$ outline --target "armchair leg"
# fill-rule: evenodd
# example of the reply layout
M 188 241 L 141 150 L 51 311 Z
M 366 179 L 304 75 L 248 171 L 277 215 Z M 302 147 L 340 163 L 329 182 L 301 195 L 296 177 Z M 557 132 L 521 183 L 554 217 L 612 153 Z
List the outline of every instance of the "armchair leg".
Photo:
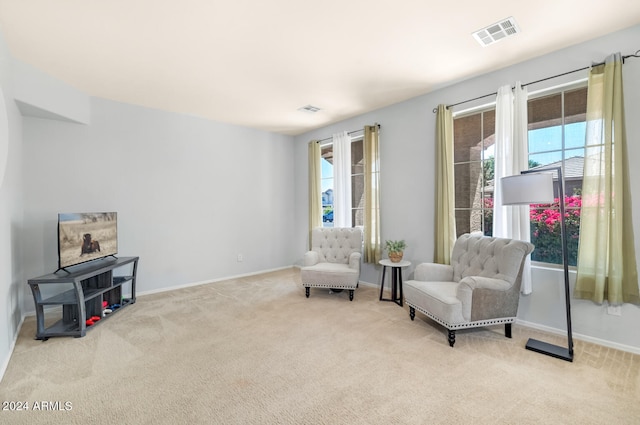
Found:
M 411 307 L 409 308 L 410 318 L 413 321 L 415 317 L 415 308 Z
M 349 297 L 350 301 L 353 301 L 354 295 L 354 290 L 349 290 Z
M 512 324 L 510 323 L 506 323 L 505 326 L 505 337 L 510 338 L 512 338 Z
M 455 330 L 448 330 L 448 340 L 450 347 L 453 347 L 455 342 Z
M 310 287 L 305 287 L 305 294 L 307 298 L 309 298 L 310 292 Z

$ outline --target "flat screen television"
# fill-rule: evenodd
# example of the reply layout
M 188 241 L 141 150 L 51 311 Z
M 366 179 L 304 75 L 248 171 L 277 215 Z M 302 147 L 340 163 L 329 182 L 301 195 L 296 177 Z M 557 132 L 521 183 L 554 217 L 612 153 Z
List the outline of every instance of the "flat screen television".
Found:
M 97 213 L 58 213 L 58 268 L 61 269 L 101 258 L 112 256 L 118 253 L 117 224 L 117 212 L 99 212 Z

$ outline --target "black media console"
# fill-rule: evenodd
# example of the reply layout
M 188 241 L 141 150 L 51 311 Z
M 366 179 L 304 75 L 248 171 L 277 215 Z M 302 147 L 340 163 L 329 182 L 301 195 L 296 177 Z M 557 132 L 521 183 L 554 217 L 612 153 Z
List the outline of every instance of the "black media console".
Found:
M 135 292 L 138 257 L 107 257 L 65 269 L 33 279 L 28 280 L 35 302 L 37 326 L 36 339 L 45 340 L 54 336 L 65 336 L 84 337 L 87 329 L 116 313 L 122 308 L 134 303 L 136 299 Z M 106 306 L 115 306 L 110 314 L 103 314 Z M 93 325 L 86 326 L 92 317 L 101 318 Z M 52 324 L 51 317 L 60 319 Z

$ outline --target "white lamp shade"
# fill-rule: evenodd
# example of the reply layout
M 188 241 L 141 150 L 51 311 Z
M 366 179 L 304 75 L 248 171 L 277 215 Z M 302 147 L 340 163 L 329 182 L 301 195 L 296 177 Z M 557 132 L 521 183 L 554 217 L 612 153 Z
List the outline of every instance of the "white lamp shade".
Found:
M 553 173 L 529 173 L 505 177 L 500 180 L 501 190 L 502 205 L 540 204 L 551 203 L 554 201 Z

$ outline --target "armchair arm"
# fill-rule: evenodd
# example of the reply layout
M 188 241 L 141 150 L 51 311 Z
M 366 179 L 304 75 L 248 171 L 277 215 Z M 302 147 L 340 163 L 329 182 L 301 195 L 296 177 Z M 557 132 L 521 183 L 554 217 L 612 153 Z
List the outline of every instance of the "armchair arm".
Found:
M 304 265 L 305 267 L 309 266 L 313 266 L 319 262 L 319 255 L 317 252 L 313 251 L 307 251 L 304 255 Z
M 514 316 L 517 312 L 518 298 L 515 298 L 515 307 L 513 304 L 514 300 L 512 293 L 513 284 L 505 280 L 479 276 L 468 276 L 460 280 L 457 290 L 456 296 L 462 302 L 462 313 L 464 318 L 471 321 Z
M 453 268 L 451 265 L 447 265 L 435 263 L 422 263 L 417 265 L 414 274 L 414 279 L 420 281 L 442 281 L 444 282 L 453 281 Z
M 360 268 L 361 253 L 357 252 L 352 252 L 349 257 L 349 268 L 359 270 Z

